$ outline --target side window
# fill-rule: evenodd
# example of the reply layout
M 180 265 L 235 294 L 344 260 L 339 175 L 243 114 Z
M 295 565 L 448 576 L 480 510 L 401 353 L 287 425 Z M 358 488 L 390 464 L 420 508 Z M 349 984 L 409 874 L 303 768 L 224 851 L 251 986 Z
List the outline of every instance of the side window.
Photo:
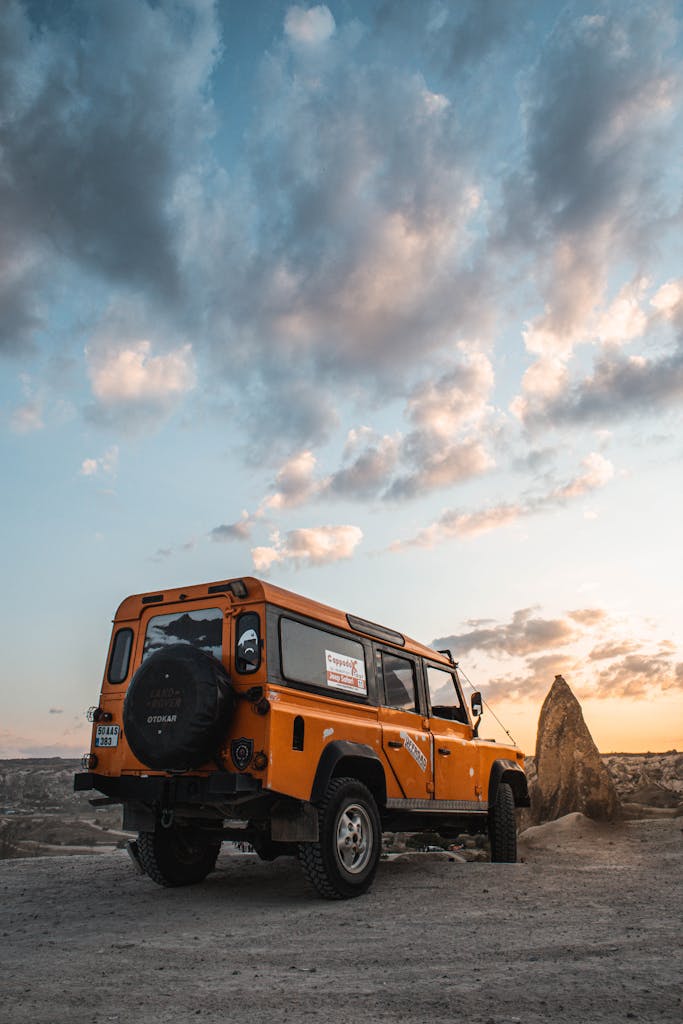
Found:
M 364 649 L 357 641 L 283 617 L 280 621 L 281 666 L 284 677 L 293 682 L 305 683 L 360 696 L 367 696 L 367 676 Z
M 414 664 L 408 659 L 385 652 L 381 652 L 382 675 L 384 684 L 385 702 L 387 706 L 412 712 L 419 712 L 419 706 L 416 687 Z
M 236 637 L 235 666 L 238 672 L 246 674 L 257 670 L 260 665 L 261 656 L 260 621 L 257 612 L 246 612 L 237 618 Z
M 432 715 L 435 717 L 467 722 L 467 715 L 462 705 L 454 677 L 451 672 L 429 665 L 426 668 Z
M 107 676 L 109 682 L 113 684 L 118 684 L 124 681 L 128 673 L 133 636 L 133 631 L 129 628 L 124 628 L 117 631 L 114 641 Z
M 222 626 L 223 614 L 220 608 L 205 608 L 166 614 L 153 617 L 148 621 L 143 650 L 143 661 L 152 654 L 170 645 L 180 643 L 189 644 L 220 660 L 222 645 Z

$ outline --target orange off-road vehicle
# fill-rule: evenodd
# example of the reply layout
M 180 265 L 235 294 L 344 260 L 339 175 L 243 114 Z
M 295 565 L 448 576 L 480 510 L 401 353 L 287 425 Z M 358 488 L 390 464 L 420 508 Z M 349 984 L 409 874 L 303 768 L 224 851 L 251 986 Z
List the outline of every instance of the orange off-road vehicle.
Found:
M 466 707 L 456 666 L 448 652 L 436 652 L 398 632 L 249 577 L 126 598 L 116 613 L 99 705 L 88 712 L 93 724 L 92 747 L 75 782 L 76 790 L 97 790 L 105 796 L 93 802 L 122 802 L 124 830 L 139 833 L 128 849 L 139 867 L 160 885 L 172 886 L 201 881 L 213 870 L 223 839 L 248 841 L 263 860 L 294 853 L 317 892 L 328 898 L 349 898 L 367 891 L 377 870 L 384 830 L 437 831 L 445 837 L 488 829 L 493 861 L 516 860 L 515 806 L 529 806 L 523 755 L 518 748 L 477 738 L 482 699 L 476 692 Z

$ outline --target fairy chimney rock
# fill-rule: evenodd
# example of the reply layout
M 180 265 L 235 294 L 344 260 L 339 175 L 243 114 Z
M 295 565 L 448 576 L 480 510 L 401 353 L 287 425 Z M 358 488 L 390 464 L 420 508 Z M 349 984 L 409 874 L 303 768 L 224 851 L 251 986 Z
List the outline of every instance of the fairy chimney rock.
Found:
M 532 803 L 532 818 L 537 823 L 554 820 L 566 814 L 578 811 L 595 820 L 612 820 L 620 814 L 620 803 L 614 784 L 585 723 L 579 703 L 562 676 L 558 675 L 544 701 L 539 720 L 535 760 L 537 782 Z

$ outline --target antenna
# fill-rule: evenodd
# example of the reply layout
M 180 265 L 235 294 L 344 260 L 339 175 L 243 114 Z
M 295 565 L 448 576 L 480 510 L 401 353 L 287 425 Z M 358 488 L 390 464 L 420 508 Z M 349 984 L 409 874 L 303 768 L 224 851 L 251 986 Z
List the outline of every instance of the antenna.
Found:
M 517 745 L 516 742 L 509 731 L 508 731 L 487 702 L 482 695 L 482 701 L 484 705 L 515 746 Z M 458 672 L 465 680 L 474 692 L 476 688 L 472 683 L 465 672 L 458 662 Z

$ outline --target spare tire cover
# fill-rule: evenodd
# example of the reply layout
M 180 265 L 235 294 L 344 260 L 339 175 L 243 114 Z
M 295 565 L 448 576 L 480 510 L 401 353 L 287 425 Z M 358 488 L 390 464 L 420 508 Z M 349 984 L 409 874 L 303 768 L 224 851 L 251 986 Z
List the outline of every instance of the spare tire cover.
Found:
M 124 701 L 123 716 L 124 731 L 131 750 L 143 764 L 156 769 L 185 770 L 198 767 L 215 756 L 233 713 L 236 699 L 226 670 L 216 658 L 188 644 L 172 644 L 148 657 L 133 676 Z

